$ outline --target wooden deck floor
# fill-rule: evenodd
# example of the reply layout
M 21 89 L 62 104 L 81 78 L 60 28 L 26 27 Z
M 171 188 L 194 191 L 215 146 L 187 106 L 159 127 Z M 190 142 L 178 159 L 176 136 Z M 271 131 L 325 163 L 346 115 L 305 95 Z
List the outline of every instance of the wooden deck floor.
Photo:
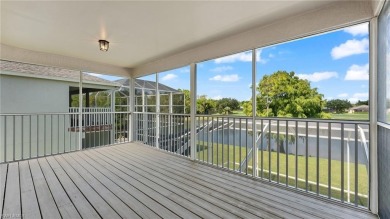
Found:
M 94 149 L 0 165 L 1 171 L 1 213 L 4 217 L 45 218 L 145 218 L 323 218 L 375 218 L 375 216 L 355 209 L 342 207 L 295 193 L 225 171 L 195 162 L 134 143 Z

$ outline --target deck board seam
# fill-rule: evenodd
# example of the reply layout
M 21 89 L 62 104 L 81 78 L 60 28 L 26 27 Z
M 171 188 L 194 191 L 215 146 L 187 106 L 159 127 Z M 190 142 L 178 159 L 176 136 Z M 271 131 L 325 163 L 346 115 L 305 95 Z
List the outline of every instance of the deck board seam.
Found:
M 233 199 L 239 201 L 244 202 L 253 207 L 258 209 L 259 210 L 268 212 L 269 214 L 273 214 L 277 217 L 281 217 L 273 212 L 266 211 L 265 209 L 262 209 L 255 205 L 251 204 L 251 202 L 238 199 L 230 195 L 220 193 L 224 196 L 226 196 L 230 199 Z M 187 178 L 193 177 L 195 177 L 189 174 L 185 174 L 189 176 L 186 178 L 182 176 L 177 176 L 182 179 L 181 181 L 177 180 L 179 183 L 183 183 L 186 181 L 191 180 Z M 211 191 L 220 192 L 214 189 L 219 186 L 215 184 L 213 184 L 213 188 L 206 185 L 200 185 L 206 189 L 213 190 Z M 136 157 L 130 154 L 127 155 L 132 156 L 132 158 L 138 159 L 146 163 L 148 163 L 148 161 L 146 161 L 144 156 L 141 156 L 145 159 L 140 159 L 141 155 Z M 239 195 L 237 191 L 238 190 L 233 190 L 230 188 L 222 188 L 224 189 L 231 192 L 236 194 Z M 168 167 L 167 168 L 163 168 L 163 170 L 170 173 L 170 174 L 174 174 Z M 278 210 L 285 212 L 285 214 L 290 214 L 292 213 L 281 209 Z M 276 206 L 271 206 L 271 204 L 266 203 L 262 203 L 270 207 L 274 207 Z M 204 181 L 202 180 L 204 179 L 197 177 L 199 181 Z M 158 171 L 149 167 L 152 171 Z M 250 199 L 254 199 L 247 196 L 246 197 L 246 198 Z M 319 217 L 318 215 L 314 215 L 312 216 Z M 164 175 L 166 173 L 159 172 Z M 261 202 L 261 200 L 257 200 L 255 201 Z M 295 216 L 300 217 L 299 215 L 295 215 Z M 162 165 L 164 164 L 160 163 L 158 164 Z M 207 182 L 211 184 L 213 183 Z M 207 178 L 207 176 L 204 177 Z M 272 200 L 268 201 L 271 202 L 271 201 Z
M 180 185 L 184 185 L 189 188 L 186 189 L 182 188 L 180 189 L 184 191 L 190 193 L 193 191 L 196 191 L 207 194 L 205 191 L 201 191 L 191 185 L 187 184 L 184 183 L 172 178 L 172 179 L 169 180 L 175 181 Z M 227 203 L 227 204 L 239 209 L 248 213 L 249 214 L 251 214 L 253 218 L 253 216 L 260 217 L 259 215 L 256 215 L 250 212 L 243 209 L 239 206 L 229 203 Z M 153 176 L 160 179 L 158 180 L 164 181 L 169 184 L 170 182 L 165 179 L 162 178 L 157 176 Z M 122 159 L 123 160 L 122 162 L 126 163 L 135 167 L 135 168 L 139 168 L 132 164 Z M 218 200 L 223 201 L 225 200 L 219 200 L 221 199 L 212 195 L 208 194 L 210 196 Z M 121 165 L 128 169 L 130 169 L 122 164 L 119 164 Z M 145 171 L 146 173 L 146 169 L 141 171 Z M 147 180 L 151 180 L 149 179 L 145 177 Z M 111 156 L 114 158 L 115 158 L 115 156 Z M 258 210 L 261 210 L 257 208 L 255 208 Z M 274 215 L 277 217 L 280 217 L 276 215 Z M 119 159 L 121 158 L 116 157 Z M 147 173 L 151 174 L 150 172 Z M 163 175 L 162 173 L 159 174 Z M 234 212 L 230 212 L 233 213 L 234 215 Z M 263 208 L 262 211 L 264 211 Z M 104 156 L 106 156 L 105 154 Z M 138 172 L 137 174 L 139 174 Z M 210 188 L 209 190 L 211 190 Z M 201 198 L 200 196 L 199 198 Z M 191 201 L 190 199 L 189 201 Z M 199 207 L 201 207 L 200 205 Z M 204 210 L 206 210 L 205 208 Z M 239 216 L 238 214 L 237 216 Z
M 119 188 L 123 190 L 127 195 L 131 196 L 134 200 L 138 201 L 141 205 L 145 205 L 143 206 L 148 209 L 152 212 L 158 216 L 160 216 L 157 213 L 143 203 L 133 195 L 131 194 L 122 187 L 116 183 L 111 179 L 107 176 L 102 173 L 95 168 L 95 171 L 97 171 L 101 174 L 108 180 L 118 187 Z M 75 161 L 81 165 L 83 165 L 78 161 L 72 156 L 76 156 L 79 157 L 80 160 L 82 157 L 80 157 L 78 153 L 73 154 L 75 155 L 70 155 Z M 93 168 L 94 168 L 88 161 L 84 160 L 84 162 L 85 162 Z M 90 174 L 94 176 L 94 174 L 89 171 L 88 171 Z M 101 182 L 98 178 L 94 177 L 100 182 Z M 130 208 L 132 207 L 126 204 Z M 141 218 L 142 216 L 138 214 Z
M 94 178 L 103 186 L 113 195 L 132 211 L 141 218 L 142 218 L 141 215 L 140 215 L 136 212 L 119 197 L 110 189 L 105 185 L 98 180 L 95 176 L 86 169 L 84 167 L 80 166 L 80 168 L 82 168 L 87 172 Z M 81 173 L 77 171 L 77 169 L 73 167 L 74 169 L 90 186 L 91 187 L 97 192 L 95 188 L 83 177 L 82 177 Z M 66 157 L 64 157 L 64 160 L 71 166 L 72 166 Z M 78 163 L 78 162 L 71 157 L 74 161 Z M 105 201 L 106 199 L 102 197 Z M 118 213 L 117 211 L 118 215 L 121 215 Z M 105 202 L 108 204 L 110 204 L 106 202 L 108 201 Z M 110 206 L 113 208 L 111 205 Z
M 259 196 L 259 194 L 252 193 L 248 191 L 242 189 L 236 186 L 233 186 L 237 189 L 233 190 L 232 188 L 223 188 L 237 194 L 240 193 L 236 190 L 238 189 L 252 195 L 253 196 Z M 198 180 L 202 181 L 203 179 L 199 177 L 191 175 L 184 171 L 182 173 L 189 176 L 186 178 L 181 177 L 185 180 L 189 180 L 190 179 L 186 179 L 192 177 L 194 177 L 198 178 Z M 162 165 L 166 166 L 167 168 L 164 168 L 165 171 L 173 172 L 168 168 L 168 166 L 163 163 L 164 162 L 159 162 L 160 165 Z M 317 214 L 313 214 L 312 212 L 306 212 L 306 213 L 316 217 L 320 217 L 321 219 L 321 216 Z M 277 201 L 264 197 L 262 197 L 270 201 L 267 202 L 276 203 L 277 203 Z M 140 155 L 136 157 L 132 156 L 136 159 L 142 157 L 145 159 L 145 157 L 141 155 L 143 154 L 137 154 Z M 208 183 L 212 184 L 216 187 L 219 186 L 208 181 Z M 291 213 L 282 209 L 278 209 L 281 211 L 283 211 L 287 213 Z M 248 203 L 248 204 L 258 208 L 259 207 L 252 205 L 249 201 Z M 249 199 L 255 199 L 248 196 L 245 197 Z M 295 208 L 293 209 L 300 210 L 300 209 L 296 207 L 292 207 Z M 263 203 L 266 205 L 270 205 L 272 204 Z M 261 202 L 261 200 L 257 200 L 255 201 Z M 282 205 L 286 203 L 278 203 Z M 207 176 L 203 176 L 206 178 L 207 178 Z M 295 215 L 298 217 L 299 217 L 299 215 Z M 156 157 L 153 159 L 157 159 Z M 213 188 L 207 187 L 211 189 Z M 124 153 L 123 150 L 122 153 Z M 131 156 L 131 154 L 128 155 Z M 209 175 L 211 174 L 206 174 Z M 271 206 L 274 207 L 276 206 Z
M 22 192 L 21 187 L 21 183 L 20 170 L 20 166 L 18 161 L 18 170 L 19 186 L 19 194 L 20 208 L 21 216 L 20 214 L 21 218 L 23 214 L 23 208 L 22 197 L 21 190 Z
M 259 183 L 263 184 L 272 190 L 276 191 L 282 195 L 292 195 L 296 198 L 302 198 L 302 196 L 311 199 L 317 200 L 321 202 L 321 204 L 326 204 L 326 207 L 330 207 L 336 211 L 341 210 L 346 213 L 351 213 L 357 217 L 362 216 L 364 213 L 367 217 L 373 215 L 368 212 L 361 209 L 342 208 L 344 207 L 339 205 L 334 205 L 334 204 L 321 199 L 316 199 L 315 197 L 307 196 L 297 193 L 294 194 L 294 191 L 290 191 L 283 188 L 275 187 L 273 189 L 271 184 L 265 184 L 258 179 L 253 179 L 248 177 L 244 175 L 239 174 L 232 171 L 228 171 L 227 169 L 221 169 L 214 166 L 209 165 L 205 165 L 201 163 L 196 162 L 197 165 L 201 165 L 209 168 L 207 169 L 211 171 L 219 170 L 223 176 L 222 178 L 226 179 L 227 175 L 233 174 L 235 176 L 235 180 L 242 185 L 245 186 L 245 184 Z M 175 160 L 171 160 L 171 161 L 179 164 L 181 159 L 191 161 L 185 157 L 181 156 L 175 156 L 174 154 L 148 146 L 141 144 L 134 144 L 142 150 L 147 152 L 152 151 L 155 153 L 159 153 L 160 151 L 167 155 L 164 157 L 174 157 Z M 206 174 L 208 174 L 205 169 L 201 168 L 196 169 Z M 131 145 L 122 145 L 117 148 L 122 148 L 126 149 L 126 147 L 131 147 Z M 245 181 L 237 181 L 244 176 Z M 267 191 L 258 190 L 256 191 L 263 192 Z
M 75 209 L 81 218 L 82 218 L 82 215 L 81 214 L 74 203 L 70 197 L 68 193 L 62 184 L 60 180 L 53 169 L 50 165 L 46 158 L 40 158 L 43 159 L 48 163 L 48 168 L 50 168 L 52 170 L 53 174 L 56 178 L 61 186 L 61 187 L 67 196 L 69 200 L 72 204 Z M 42 168 L 43 175 L 46 177 L 45 173 L 44 172 Z M 40 159 L 38 161 L 39 165 L 41 165 L 39 161 Z M 49 184 L 48 187 L 50 188 Z
M 58 211 L 61 217 L 62 219 L 63 217 L 59 207 L 58 206 L 57 202 L 54 196 L 48 183 L 46 177 L 46 175 L 45 175 L 43 170 L 40 164 L 39 159 L 37 159 L 37 162 L 40 169 L 45 180 L 47 187 L 48 188 L 52 198 L 53 198 L 54 202 L 56 205 Z
M 117 166 L 113 166 L 115 165 L 108 163 L 107 161 L 103 161 L 109 164 L 107 165 L 110 165 L 115 168 L 122 172 L 124 174 L 132 178 L 137 181 L 141 184 L 149 188 L 159 194 L 163 197 L 167 199 L 171 202 L 176 203 L 174 204 L 180 205 L 180 203 L 178 203 L 170 198 L 167 197 L 160 192 L 156 190 L 142 182 L 138 179 L 135 178 L 131 175 L 126 172 L 123 171 L 117 168 Z M 178 213 L 173 211 L 167 207 L 165 206 L 168 210 L 180 217 L 181 217 Z M 195 215 L 197 214 L 188 209 L 183 206 L 182 205 L 183 209 L 185 209 L 189 212 L 190 212 Z M 111 159 L 112 158 L 106 158 L 112 161 L 117 163 L 116 161 Z M 156 200 L 155 200 L 155 201 L 159 202 Z M 158 186 L 160 186 L 159 184 Z
M 5 202 L 5 195 L 7 190 L 7 186 L 8 172 L 8 164 L 5 164 L 6 166 L 5 180 L 4 185 L 4 189 L 1 199 L 2 197 L 3 202 L 2 203 L 1 209 L 2 208 L 1 214 L 3 215 Z
M 92 190 L 97 193 L 99 197 L 101 197 L 104 202 L 116 213 L 117 213 L 118 216 L 122 218 L 118 212 L 108 203 L 106 199 L 102 197 L 100 193 L 87 182 L 89 181 L 87 181 L 75 170 L 74 170 L 80 178 L 80 179 L 84 180 L 89 187 L 93 189 Z M 68 172 L 64 169 L 63 165 L 60 164 L 63 162 L 59 162 L 56 158 L 57 157 L 61 156 L 63 159 L 63 155 L 58 155 L 60 156 L 54 156 L 55 158 L 56 160 L 63 169 L 66 172 Z M 71 167 L 70 168 L 74 169 L 71 165 L 67 164 Z
M 120 179 L 125 183 L 131 186 L 138 191 L 144 195 L 144 196 L 149 198 L 154 201 L 158 203 L 157 201 L 143 192 L 139 189 L 133 186 L 128 182 L 124 179 L 107 169 L 107 168 L 103 166 L 101 166 L 107 170 L 105 171 L 110 171 L 111 173 Z M 131 195 L 136 199 L 142 204 L 143 204 L 153 212 L 157 214 L 159 216 L 161 217 L 162 216 L 158 214 L 159 213 L 152 210 L 154 209 L 152 209 L 136 197 L 131 194 L 127 191 L 125 190 L 127 193 Z M 123 189 L 124 189 L 123 187 L 117 184 L 117 182 L 113 181 L 110 176 L 106 176 L 107 178 Z M 101 170 L 94 168 L 103 175 L 105 175 Z M 91 162 L 91 161 L 84 160 L 88 163 L 93 166 Z M 92 160 L 89 156 L 85 155 L 86 156 L 90 159 Z M 166 208 L 165 206 L 161 205 L 162 207 Z M 96 162 L 94 159 L 93 162 Z M 80 156 L 79 154 L 78 156 Z M 100 163 L 99 165 L 101 165 Z M 167 210 L 169 210 L 168 208 Z
M 41 217 L 42 219 L 42 212 L 38 197 L 37 192 L 35 187 L 35 183 L 33 179 L 32 173 L 29 161 L 26 161 L 28 165 L 31 178 L 34 190 L 35 196 L 35 197 L 37 201 L 38 206 Z
M 92 160 L 104 168 L 108 171 L 112 173 L 114 175 L 122 180 L 133 187 L 146 196 L 151 199 L 155 202 L 160 204 L 165 209 L 178 217 L 181 217 L 178 215 L 170 209 L 168 208 L 153 197 L 147 194 L 137 187 L 133 185 L 121 176 L 113 172 L 106 167 L 98 161 L 90 156 L 88 155 L 90 154 L 86 153 L 85 154 L 88 158 Z M 117 169 L 116 167 L 112 165 L 105 161 L 104 162 L 108 165 L 112 166 L 112 167 Z M 148 187 L 154 191 L 154 192 L 159 193 L 148 186 L 146 187 Z M 127 175 L 130 177 L 132 176 Z M 119 168 L 118 171 L 120 171 Z M 125 174 L 124 172 L 123 174 Z
M 187 181 L 189 180 L 188 178 L 194 177 L 198 179 L 198 181 L 203 181 L 204 179 L 182 172 L 183 174 L 188 175 L 187 177 L 179 176 L 180 177 L 181 177 L 183 181 Z M 257 202 L 259 202 L 270 207 L 276 207 L 274 206 L 273 206 L 269 203 L 263 203 L 262 200 L 254 200 L 254 199 L 250 197 L 245 195 L 245 198 L 251 199 Z M 231 188 L 228 188 L 224 187 L 223 189 L 231 192 L 235 194 L 239 195 L 239 193 L 238 191 Z M 161 163 L 158 164 L 166 166 L 166 168 L 163 168 L 163 170 L 172 173 L 170 174 L 174 174 L 167 166 Z M 259 208 L 258 206 L 251 204 L 251 202 L 247 201 L 245 201 L 247 204 L 264 211 L 264 210 Z M 225 196 L 230 196 L 231 199 L 235 199 L 239 201 L 243 201 L 241 200 L 236 198 L 231 196 L 232 195 L 222 194 Z M 202 185 L 203 187 L 219 192 L 213 188 L 209 187 L 206 185 Z M 286 214 L 290 214 L 292 213 L 282 209 L 280 209 L 278 210 L 285 212 Z M 213 187 L 218 187 L 218 185 L 210 182 L 206 182 L 213 185 Z M 310 212 L 306 212 L 316 217 L 320 217 L 321 216 L 311 214 Z M 136 157 L 132 156 L 136 159 L 141 157 L 141 154 L 139 157 Z M 269 200 L 268 198 L 268 202 L 274 202 L 273 200 Z M 295 216 L 300 217 L 299 215 L 295 215 Z M 207 178 L 207 176 L 204 176 L 204 178 Z M 273 215 L 273 211 L 268 213 L 272 213 Z M 251 194 L 254 196 L 255 196 L 255 194 Z M 146 158 L 142 156 L 144 159 Z M 250 192 L 244 191 L 248 193 Z M 277 215 L 275 214 L 275 216 L 279 216 Z M 282 204 L 284 203 L 279 203 Z
M 76 187 L 80 193 L 81 194 L 82 194 L 85 199 L 95 211 L 100 217 L 101 218 L 103 218 L 99 211 L 97 211 L 97 209 L 95 207 L 89 200 L 76 184 L 75 184 L 73 180 L 68 174 L 57 161 L 54 157 L 53 155 L 53 160 L 55 160 L 56 161 L 58 165 L 70 180 L 73 184 L 75 188 Z M 55 171 L 49 161 L 48 162 L 49 164 L 53 170 L 53 171 L 56 175 L 58 179 L 58 177 L 56 171 Z M 64 183 L 60 181 L 60 182 L 63 187 L 62 183 Z
M 198 205 L 199 204 L 194 203 L 193 200 L 188 199 L 180 194 L 175 192 L 168 188 L 164 186 L 160 185 L 160 186 L 169 191 L 178 195 L 179 196 L 183 197 L 182 198 L 187 200 L 187 201 L 196 205 L 200 208 L 213 214 L 215 214 L 215 213 L 208 210 L 203 207 Z M 196 197 L 199 199 L 209 203 L 214 206 L 219 208 L 224 211 L 227 211 L 224 209 L 214 205 L 213 203 L 206 200 L 200 197 Z M 157 184 L 159 183 L 153 181 L 142 175 L 138 173 L 136 174 L 138 174 L 146 179 L 151 181 Z M 186 192 L 188 192 L 187 190 L 181 189 L 182 190 Z M 232 212 L 229 213 L 234 215 L 236 215 Z M 217 215 L 215 216 L 222 217 L 218 215 Z M 111 159 L 113 158 L 108 158 Z

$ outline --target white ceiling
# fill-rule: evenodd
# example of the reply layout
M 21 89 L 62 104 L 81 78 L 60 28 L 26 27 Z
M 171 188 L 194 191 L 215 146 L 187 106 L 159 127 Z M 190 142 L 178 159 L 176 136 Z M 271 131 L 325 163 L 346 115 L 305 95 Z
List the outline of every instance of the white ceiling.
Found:
M 309 0 L 305 1 L 233 1 L 228 2 L 216 1 L 156 1 L 152 2 L 144 1 L 116 1 L 112 2 L 96 1 L 56 1 L 52 2 L 36 1 L 1 1 L 1 43 L 7 45 L 35 51 L 50 53 L 72 57 L 129 68 L 201 45 L 229 36 L 260 25 L 264 25 L 280 19 L 298 14 L 327 5 L 330 1 Z M 110 41 L 110 49 L 106 53 L 99 51 L 97 42 L 100 38 Z

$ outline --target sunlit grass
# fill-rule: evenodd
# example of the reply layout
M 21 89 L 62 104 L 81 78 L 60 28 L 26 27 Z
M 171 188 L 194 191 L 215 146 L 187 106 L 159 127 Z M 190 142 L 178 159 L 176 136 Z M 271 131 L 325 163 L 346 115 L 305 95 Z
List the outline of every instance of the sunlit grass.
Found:
M 224 144 L 213 144 L 205 142 L 199 141 L 197 147 L 197 158 L 202 161 L 208 162 L 216 165 L 245 173 L 252 174 L 252 154 L 249 160 L 248 164 L 240 165 L 244 160 L 247 150 L 245 146 L 241 147 Z M 286 184 L 286 170 L 288 170 L 288 185 L 295 187 L 296 182 L 295 178 L 296 170 L 295 166 L 297 166 L 297 187 L 306 190 L 306 177 L 308 180 L 307 190 L 313 192 L 317 192 L 317 157 L 307 157 L 307 164 L 308 174 L 306 175 L 306 156 L 300 156 L 297 157 L 293 154 L 288 154 L 279 153 L 279 183 Z M 277 174 L 278 170 L 278 153 L 258 150 L 258 176 L 277 182 L 278 180 Z M 331 160 L 331 198 L 341 199 L 341 174 L 342 162 L 337 160 Z M 359 198 L 358 202 L 360 205 L 367 206 L 368 184 L 368 178 L 366 166 L 362 164 L 358 164 L 358 188 Z M 328 159 L 322 158 L 318 158 L 319 166 L 319 193 L 328 197 Z M 355 164 L 350 162 L 349 169 L 349 181 L 350 201 L 354 203 L 355 179 Z M 348 163 L 344 161 L 344 200 L 348 202 Z M 269 176 L 269 164 L 271 164 L 271 173 Z M 248 144 L 248 151 L 252 147 Z M 286 168 L 287 158 L 288 160 L 288 165 Z M 297 165 L 294 164 L 297 159 Z M 263 171 L 260 170 L 263 166 Z

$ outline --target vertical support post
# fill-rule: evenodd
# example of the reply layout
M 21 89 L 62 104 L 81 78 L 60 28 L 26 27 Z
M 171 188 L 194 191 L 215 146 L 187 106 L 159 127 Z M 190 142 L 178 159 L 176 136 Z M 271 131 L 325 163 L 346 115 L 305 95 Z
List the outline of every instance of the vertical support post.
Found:
M 377 145 L 377 83 L 378 85 L 377 76 L 377 53 L 378 19 L 379 18 L 375 17 L 370 20 L 370 48 L 369 55 L 370 53 L 369 68 L 369 102 L 370 136 L 370 142 L 369 177 L 369 208 L 373 214 L 378 214 L 378 178 Z
M 82 126 L 82 118 L 83 100 L 83 94 L 82 90 L 83 84 L 82 86 L 83 80 L 83 72 L 80 71 L 79 86 L 79 113 L 78 117 L 79 129 L 79 140 L 78 138 L 79 150 L 83 149 L 82 148 L 82 133 L 83 135 Z
M 252 167 L 252 175 L 255 177 L 259 176 L 258 175 L 258 151 L 256 143 L 257 138 L 256 113 L 256 61 L 257 63 L 256 56 L 256 49 L 253 49 L 252 52 L 252 134 Z
M 146 107 L 146 102 L 145 91 L 143 87 L 142 90 L 142 104 L 143 120 L 143 143 L 146 144 L 148 143 L 148 124 L 146 110 L 145 111 Z
M 158 73 L 156 73 L 156 118 L 155 123 L 156 121 L 155 129 L 156 127 L 155 136 L 155 147 L 158 148 L 159 148 L 159 144 L 160 130 L 160 101 L 159 84 L 159 80 Z
M 172 127 L 172 121 L 171 116 L 172 118 L 171 114 L 173 113 L 173 94 L 171 91 L 169 94 L 169 108 L 168 123 L 168 135 L 170 140 L 171 138 L 172 129 L 169 127 Z
M 112 125 L 111 134 L 110 134 L 111 136 L 109 144 L 115 144 L 115 137 L 119 137 L 117 138 L 120 139 L 119 135 L 116 133 L 115 134 L 115 129 L 118 133 L 118 130 L 121 130 L 121 127 L 116 127 L 117 123 L 121 125 L 121 121 L 116 121 L 117 116 L 115 114 L 115 90 L 111 90 L 111 104 L 110 102 L 111 108 L 111 123 Z M 105 132 L 103 132 L 103 140 L 104 138 Z M 99 132 L 101 132 L 101 128 L 100 127 Z M 105 144 L 105 142 L 102 143 Z M 103 125 L 105 124 L 104 122 Z M 121 115 L 120 113 L 119 115 Z
M 196 160 L 196 107 L 197 87 L 197 72 L 196 65 L 195 63 L 191 63 L 190 68 L 190 96 L 191 104 L 190 108 L 191 128 L 191 140 L 190 138 L 191 146 L 191 160 Z
M 128 141 L 130 142 L 134 141 L 135 137 L 135 120 L 136 116 L 134 113 L 135 91 L 135 82 L 134 78 L 130 77 L 129 80 L 129 93 L 128 108 L 129 106 L 128 112 L 129 114 L 128 119 L 129 117 L 128 126 Z

